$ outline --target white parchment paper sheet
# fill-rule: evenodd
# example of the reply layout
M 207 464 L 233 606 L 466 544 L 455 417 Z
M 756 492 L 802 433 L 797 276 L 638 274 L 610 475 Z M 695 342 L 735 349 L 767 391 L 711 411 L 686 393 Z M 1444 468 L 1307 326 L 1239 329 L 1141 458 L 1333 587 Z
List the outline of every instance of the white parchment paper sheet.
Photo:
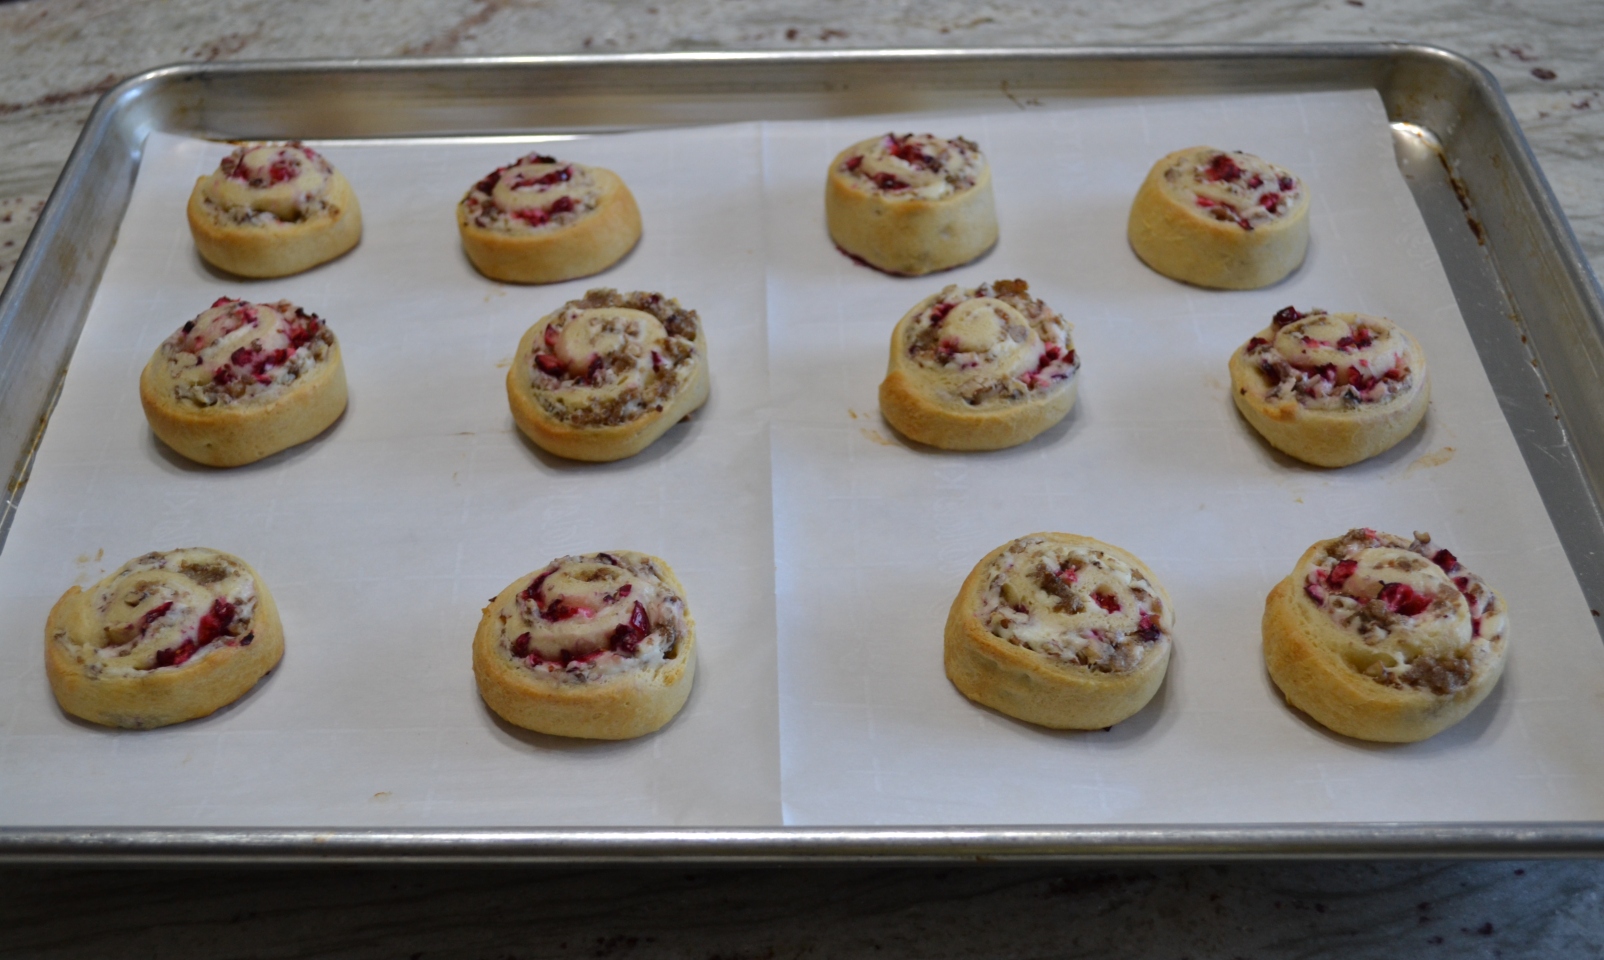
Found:
M 1604 817 L 1604 648 L 1466 332 L 1423 222 L 1396 165 L 1380 98 L 1366 91 L 1228 98 L 1125 101 L 963 118 L 889 118 L 769 125 L 765 139 L 769 296 L 786 822 L 802 824 L 1159 823 L 1422 820 L 1539 820 Z M 1503 593 L 1512 608 L 1512 658 L 1500 688 L 1462 724 L 1421 745 L 1376 746 L 1334 736 L 1285 706 L 1261 666 L 1259 626 L 1265 595 L 1311 543 L 1357 526 L 1429 532 Z M 1123 546 L 1147 561 L 1170 589 L 1178 619 L 1176 649 L 1166 684 L 1145 711 L 1107 732 L 1054 733 L 967 702 L 945 679 L 940 653 L 946 612 L 967 571 L 994 546 L 1036 530 L 1074 531 Z M 1026 445 L 997 453 L 948 453 L 906 444 L 879 417 L 876 398 L 892 327 L 909 307 L 946 284 L 1016 277 L 1073 321 L 1083 365 L 1078 405 L 1066 422 Z M 1307 467 L 1271 451 L 1236 414 L 1228 395 L 1227 356 L 1286 304 L 1386 315 L 1421 339 L 1432 367 L 1433 401 L 1425 426 L 1388 454 L 1338 472 Z M 1254 292 L 1210 292 L 1170 281 L 1142 266 L 1124 241 L 1129 202 L 1151 164 L 1166 152 L 1201 143 L 1254 152 L 1299 172 L 1312 186 L 1310 258 L 1288 281 Z M 983 260 L 937 277 L 898 280 L 850 263 L 828 244 L 820 200 L 822 171 L 842 146 L 893 129 L 969 135 L 993 162 L 1002 240 Z
M 347 257 L 294 278 L 246 282 L 212 273 L 195 255 L 183 214 L 195 178 L 214 168 L 227 146 L 154 135 L 0 567 L 0 823 L 96 825 L 590 825 L 767 824 L 779 818 L 777 726 L 766 363 L 758 129 L 749 126 L 598 138 L 549 146 L 566 158 L 619 170 L 638 198 L 647 227 L 640 247 L 602 277 L 543 287 L 501 286 L 476 274 L 461 253 L 453 207 L 472 181 L 531 149 L 516 143 L 341 144 L 326 149 L 363 202 L 365 238 Z M 682 714 L 660 733 L 620 744 L 577 742 L 527 733 L 499 722 L 476 696 L 469 646 L 484 603 L 511 581 L 562 554 L 621 548 L 665 557 L 685 583 L 701 646 L 696 688 Z M 211 718 L 155 731 L 118 732 L 76 722 L 56 709 L 41 671 L 45 613 L 69 583 L 89 584 L 141 552 L 196 544 L 237 552 L 260 570 L 284 614 L 287 653 L 281 667 L 247 697 Z M 513 428 L 502 383 L 520 334 L 537 319 L 593 285 L 665 291 L 699 312 L 708 330 L 713 388 L 709 405 L 639 456 L 613 465 L 577 465 L 541 454 Z M 341 341 L 352 397 L 345 417 L 321 438 L 252 466 L 223 471 L 196 467 L 169 453 L 147 430 L 136 396 L 137 375 L 159 342 L 223 294 L 268 301 L 286 297 L 326 317 Z

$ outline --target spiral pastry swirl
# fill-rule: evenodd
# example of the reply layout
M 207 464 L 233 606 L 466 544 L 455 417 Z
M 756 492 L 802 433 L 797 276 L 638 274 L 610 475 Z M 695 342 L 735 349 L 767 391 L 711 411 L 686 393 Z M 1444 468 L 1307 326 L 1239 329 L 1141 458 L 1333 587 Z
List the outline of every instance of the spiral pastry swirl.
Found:
M 1507 656 L 1507 609 L 1501 597 L 1446 549 L 1434 546 L 1428 533 L 1417 533 L 1412 540 L 1366 528 L 1314 544 L 1268 596 L 1263 624 L 1264 652 L 1269 674 L 1291 703 L 1333 731 L 1365 740 L 1409 743 L 1435 735 L 1469 714 L 1497 684 Z
M 890 134 L 853 144 L 834 158 L 827 175 L 826 216 L 830 236 L 842 251 L 883 271 L 903 275 L 920 275 L 955 267 L 978 257 L 996 243 L 998 231 L 989 165 L 977 144 L 961 137 L 946 139 L 928 134 Z
M 537 445 L 560 456 L 589 461 L 615 461 L 639 452 L 706 401 L 709 389 L 705 339 L 697 313 L 660 294 L 596 289 L 536 322 L 524 335 L 507 378 L 509 401 L 516 424 Z
M 132 728 L 158 727 L 204 716 L 239 698 L 278 662 L 283 652 L 282 628 L 272 598 L 253 569 L 236 556 L 204 548 L 187 548 L 138 556 L 86 592 L 72 586 L 52 609 L 46 624 L 46 672 L 56 698 L 66 712 L 102 725 Z
M 641 234 L 641 218 L 635 199 L 621 179 L 610 170 L 563 161 L 534 152 L 487 175 L 470 188 L 458 205 L 457 216 L 465 251 L 478 271 L 492 279 L 523 283 L 549 283 L 596 274 L 618 261 L 635 245 Z
M 200 256 L 219 268 L 245 277 L 277 277 L 298 273 L 343 254 L 358 243 L 361 233 L 361 210 L 348 182 L 322 155 L 297 141 L 282 143 L 251 143 L 240 146 L 222 161 L 217 171 L 197 181 L 188 206 L 188 219 Z
M 887 375 L 880 388 L 881 409 L 888 422 L 908 438 L 951 450 L 996 450 L 1025 442 L 1063 419 L 1076 400 L 1079 359 L 1071 338 L 1072 325 L 1042 301 L 1031 296 L 1024 280 L 1000 280 L 967 290 L 953 285 L 919 303 L 902 318 L 892 334 Z
M 1423 350 L 1410 334 L 1386 318 L 1354 313 L 1331 314 L 1317 308 L 1306 313 L 1289 306 L 1276 313 L 1271 325 L 1238 349 L 1229 360 L 1234 401 L 1246 420 L 1275 448 L 1304 461 L 1321 466 L 1345 466 L 1382 453 L 1408 436 L 1424 417 L 1429 403 L 1430 387 Z
M 597 739 L 627 739 L 657 730 L 675 715 L 688 697 L 695 671 L 695 631 L 681 585 L 665 561 L 634 551 L 613 551 L 558 559 L 513 583 L 487 606 L 474 643 L 474 664 L 481 694 L 490 708 L 510 723 L 543 733 Z
M 140 376 L 140 397 L 147 419 L 156 435 L 186 458 L 212 466 L 233 466 L 252 462 L 315 437 L 337 420 L 347 404 L 347 389 L 339 345 L 328 325 L 319 317 L 287 301 L 255 303 L 224 297 L 173 333 L 157 349 Z
M 1201 146 L 1178 151 L 1161 158 L 1153 167 L 1136 195 L 1129 217 L 1128 234 L 1133 249 L 1146 264 L 1165 276 L 1202 286 L 1229 289 L 1250 289 L 1269 285 L 1288 275 L 1303 262 L 1308 242 L 1309 191 L 1301 179 L 1289 171 L 1248 153 Z
M 945 634 L 945 663 L 948 677 L 965 696 L 1019 719 L 1059 729 L 1095 729 L 1110 726 L 1136 713 L 1150 700 L 1162 682 L 1172 648 L 1173 614 L 1167 592 L 1142 562 L 1118 547 L 1072 534 L 1038 533 L 1003 544 L 980 562 L 968 576 L 950 611 Z

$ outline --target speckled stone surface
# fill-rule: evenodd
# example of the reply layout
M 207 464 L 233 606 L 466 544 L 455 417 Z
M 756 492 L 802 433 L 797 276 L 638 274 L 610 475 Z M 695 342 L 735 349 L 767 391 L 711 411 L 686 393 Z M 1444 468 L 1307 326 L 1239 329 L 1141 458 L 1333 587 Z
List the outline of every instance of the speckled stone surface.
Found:
M 1083 867 L 849 868 L 704 870 L 328 869 L 101 871 L 30 868 L 0 869 L 0 956 L 50 957 L 911 957 L 1563 957 L 1604 956 L 1604 863 L 1562 861 L 1518 863 L 1323 863 Z M 1448 47 L 1483 62 L 1498 77 L 1596 272 L 1604 267 L 1604 4 L 1594 0 L 1540 0 L 1521 4 L 1448 0 L 1076 0 L 821 0 L 807 4 L 746 0 L 18 0 L 0 3 L 0 281 L 9 272 L 96 96 L 124 77 L 163 63 L 225 59 L 689 50 L 1373 40 L 1420 41 Z

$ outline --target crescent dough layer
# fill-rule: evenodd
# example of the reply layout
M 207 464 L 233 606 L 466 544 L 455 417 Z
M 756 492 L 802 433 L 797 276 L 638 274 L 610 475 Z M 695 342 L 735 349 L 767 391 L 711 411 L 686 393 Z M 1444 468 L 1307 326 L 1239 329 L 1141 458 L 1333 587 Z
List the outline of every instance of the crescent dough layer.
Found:
M 1275 283 L 1295 270 L 1304 260 L 1309 237 L 1307 188 L 1295 175 L 1247 153 L 1220 151 L 1205 145 L 1170 153 L 1154 165 L 1136 194 L 1128 219 L 1128 237 L 1133 250 L 1150 268 L 1170 278 L 1205 287 L 1225 289 L 1254 289 Z
M 695 312 L 660 294 L 638 292 L 622 295 L 610 289 L 596 289 L 541 319 L 523 335 L 506 381 L 510 407 L 517 427 L 536 445 L 559 456 L 590 462 L 614 461 L 637 454 L 706 402 L 710 390 L 704 326 Z
M 211 264 L 230 273 L 250 278 L 270 278 L 292 275 L 338 257 L 358 245 L 363 223 L 359 203 L 346 178 L 314 151 L 294 142 L 285 144 L 251 144 L 238 148 L 215 173 L 198 179 L 188 204 L 187 216 L 198 253 Z
M 1368 459 L 1395 446 L 1415 430 L 1429 409 L 1430 385 L 1425 356 L 1419 342 L 1405 330 L 1385 318 L 1356 314 L 1327 314 L 1320 310 L 1300 315 L 1290 307 L 1277 314 L 1278 320 L 1232 354 L 1229 364 L 1233 401 L 1247 422 L 1275 448 L 1302 461 L 1323 467 L 1342 467 Z M 1298 318 L 1283 325 L 1280 319 L 1290 313 Z M 1362 346 L 1354 346 L 1354 333 L 1361 333 Z M 1297 354 L 1292 364 L 1285 353 Z
M 684 603 L 685 590 L 666 561 L 629 550 L 562 558 L 513 582 L 486 607 L 473 644 L 473 664 L 479 691 L 487 706 L 509 723 L 542 733 L 579 738 L 617 740 L 638 737 L 661 728 L 679 712 L 689 696 L 696 670 L 695 623 Z
M 50 611 L 45 630 L 45 674 L 59 704 L 65 712 L 101 725 L 137 729 L 164 726 L 206 716 L 241 697 L 278 663 L 283 653 L 283 631 L 273 599 L 255 571 L 239 557 L 203 548 L 191 548 L 137 557 L 87 591 L 71 586 Z
M 1146 565 L 1129 552 L 1086 536 L 1044 532 L 1017 539 L 992 550 L 969 574 L 951 608 L 945 629 L 944 658 L 947 677 L 967 698 L 1021 720 L 1057 729 L 1102 729 L 1129 718 L 1149 702 L 1162 683 L 1171 653 L 1174 616 L 1168 594 Z
M 917 276 L 952 268 L 976 259 L 997 243 L 998 231 L 990 168 L 976 145 L 960 138 L 948 141 L 928 135 L 888 135 L 856 143 L 833 158 L 827 176 L 825 203 L 827 225 L 832 240 L 845 252 L 881 270 L 898 275 Z
M 542 284 L 590 276 L 606 269 L 624 257 L 638 241 L 642 232 L 641 216 L 635 198 L 618 175 L 607 169 L 560 163 L 551 157 L 532 155 L 496 171 L 469 191 L 456 210 L 464 250 L 476 269 L 489 278 L 506 282 Z M 561 177 L 549 184 L 540 181 Z
M 1507 655 L 1507 609 L 1496 592 L 1462 567 L 1446 550 L 1430 558 L 1422 540 L 1411 541 L 1367 529 L 1311 545 L 1289 576 L 1274 587 L 1267 598 L 1262 627 L 1264 656 L 1269 675 L 1291 704 L 1334 732 L 1375 742 L 1414 742 L 1428 738 L 1459 722 L 1484 700 L 1500 679 Z M 1355 601 L 1331 587 L 1333 575 L 1341 576 L 1342 590 L 1364 594 L 1389 581 L 1391 593 Z M 1343 577 L 1336 558 L 1351 557 L 1355 567 Z
M 321 319 L 284 300 L 274 304 L 250 304 L 223 298 L 161 344 L 143 370 L 139 385 L 141 403 L 153 432 L 167 445 L 191 461 L 219 468 L 251 463 L 316 437 L 339 419 L 347 404 L 347 387 L 338 342 Z M 245 384 L 250 388 L 235 398 L 218 388 Z M 296 345 L 308 325 L 315 326 L 311 339 Z
M 1079 362 L 1071 337 L 1072 325 L 1041 301 L 1030 296 L 1024 280 L 1001 280 L 968 290 L 952 285 L 914 306 L 898 323 L 891 338 L 887 375 L 879 390 L 881 412 L 892 426 L 911 439 L 948 450 L 995 450 L 1024 443 L 1062 420 L 1076 402 Z

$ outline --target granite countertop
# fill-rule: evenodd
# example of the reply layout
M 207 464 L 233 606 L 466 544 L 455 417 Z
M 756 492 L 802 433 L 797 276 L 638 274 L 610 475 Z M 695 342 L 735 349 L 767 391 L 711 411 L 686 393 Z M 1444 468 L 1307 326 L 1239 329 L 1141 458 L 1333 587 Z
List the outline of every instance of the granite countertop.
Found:
M 1393 956 L 1435 951 L 1454 956 L 1575 956 L 1604 954 L 1604 865 L 1589 862 L 1359 863 L 686 870 L 682 869 L 110 871 L 34 867 L 0 871 L 0 953 L 10 956 L 561 956 L 678 957 L 1131 955 L 1161 957 Z M 1540 0 L 1519 5 L 1459 0 L 1078 0 L 1048 4 L 1029 0 L 820 0 L 805 5 L 745 0 L 0 0 L 0 281 L 7 277 L 95 98 L 125 77 L 163 63 L 288 57 L 448 55 L 694 50 L 1399 40 L 1435 43 L 1475 58 L 1497 75 L 1596 273 L 1604 266 L 1604 6 L 1593 0 Z

